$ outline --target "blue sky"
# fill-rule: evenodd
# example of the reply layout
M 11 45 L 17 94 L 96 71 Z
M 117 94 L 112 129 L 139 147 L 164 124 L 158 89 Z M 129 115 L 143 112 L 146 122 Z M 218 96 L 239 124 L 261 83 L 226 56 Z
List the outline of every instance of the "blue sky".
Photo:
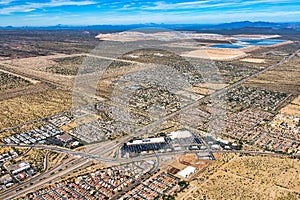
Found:
M 299 21 L 300 17 L 300 0 L 203 0 L 199 1 L 191 0 L 182 1 L 182 0 L 149 1 L 135 0 L 118 0 L 114 1 L 104 0 L 39 0 L 41 1 L 27 0 L 23 1 L 17 0 L 0 0 L 0 26 L 5 26 L 9 25 L 18 26 L 42 26 L 62 24 L 69 25 L 113 24 L 159 23 L 184 23 L 189 24 L 193 23 L 206 24 L 248 20 L 253 21 L 294 22 Z

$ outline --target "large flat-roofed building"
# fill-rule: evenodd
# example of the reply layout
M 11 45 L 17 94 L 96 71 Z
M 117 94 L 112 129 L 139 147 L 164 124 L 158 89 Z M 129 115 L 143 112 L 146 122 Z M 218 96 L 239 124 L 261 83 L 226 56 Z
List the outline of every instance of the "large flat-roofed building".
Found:
M 65 143 L 72 141 L 73 139 L 71 136 L 65 133 L 62 135 L 58 135 L 55 137 Z
M 165 137 L 160 137 L 156 138 L 153 138 L 139 139 L 128 142 L 127 143 L 128 146 L 133 145 L 148 144 L 164 143 L 166 142 L 164 138 Z
M 167 146 L 167 142 L 166 142 L 164 137 L 157 137 L 159 138 L 154 138 L 138 139 L 130 141 L 124 144 L 123 149 L 124 151 L 131 152 L 139 152 L 153 150 L 158 150 L 163 148 Z
M 10 171 L 13 175 L 14 173 L 14 175 L 24 171 L 30 169 L 31 167 L 29 163 L 24 161 L 25 162 L 21 162 L 10 166 L 6 168 L 9 170 L 7 171 Z
M 178 171 L 178 175 L 184 178 L 187 178 L 192 174 L 196 172 L 196 168 L 195 168 L 191 166 L 188 166 L 182 170 L 179 172 Z
M 167 136 L 173 140 L 176 139 L 180 139 L 191 138 L 193 136 L 191 132 L 187 130 L 177 130 L 179 131 L 174 131 L 168 134 Z

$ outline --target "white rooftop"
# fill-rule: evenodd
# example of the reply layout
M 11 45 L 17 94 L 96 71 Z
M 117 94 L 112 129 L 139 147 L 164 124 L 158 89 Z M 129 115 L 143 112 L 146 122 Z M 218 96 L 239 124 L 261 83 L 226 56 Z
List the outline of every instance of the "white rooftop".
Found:
M 184 178 L 186 178 L 190 176 L 191 174 L 195 173 L 196 170 L 197 169 L 191 166 L 188 166 L 182 170 L 179 172 L 178 171 L 178 175 Z
M 157 143 L 161 143 L 165 142 L 165 141 L 164 137 L 159 137 L 157 138 L 149 138 L 143 139 L 133 140 L 132 142 L 128 142 L 127 145 L 131 145 L 144 144 L 150 144 Z
M 179 131 L 174 131 L 168 134 L 168 136 L 172 139 L 174 139 L 179 138 L 177 139 L 183 138 L 187 138 L 192 137 L 192 133 L 191 132 L 186 130 L 182 131 L 183 130 L 177 130 Z
M 226 144 L 230 144 L 229 143 L 228 141 L 221 138 L 220 138 L 215 139 L 219 142 Z

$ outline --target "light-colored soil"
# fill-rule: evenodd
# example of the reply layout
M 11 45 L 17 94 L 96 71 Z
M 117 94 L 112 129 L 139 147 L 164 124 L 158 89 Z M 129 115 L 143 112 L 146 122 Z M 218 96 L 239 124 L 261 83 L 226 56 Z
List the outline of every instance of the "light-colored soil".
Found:
M 71 108 L 72 99 L 70 92 L 62 90 L 50 90 L 34 94 L 29 94 L 1 101 L 0 100 L 1 105 L 0 110 L 0 130 L 6 128 L 21 124 L 31 120 L 35 120 L 41 118 L 53 115 L 57 113 Z
M 300 95 L 292 101 L 292 104 L 296 104 L 300 106 Z
M 70 86 L 72 85 L 72 76 L 47 72 L 47 68 L 52 67 L 56 65 L 56 62 L 52 59 L 59 59 L 69 57 L 80 56 L 83 54 L 78 54 L 70 55 L 58 54 L 60 55 L 44 56 L 36 57 L 32 58 L 14 59 L 15 60 L 4 61 L 0 62 L 0 64 L 4 66 L 6 68 L 15 72 L 15 74 L 19 74 L 20 73 L 26 75 L 27 77 L 35 77 L 63 85 Z M 33 78 L 29 78 L 29 79 L 33 79 L 34 80 Z
M 219 49 L 213 48 L 204 48 L 202 49 L 196 50 L 183 53 L 181 56 L 188 57 L 199 58 L 213 60 L 219 60 L 223 61 L 232 60 L 240 58 L 247 56 L 247 54 L 243 51 L 236 49 L 225 49 L 217 48 Z
M 287 42 L 283 42 L 276 44 L 275 44 L 270 47 L 276 47 L 284 45 L 286 45 L 294 43 L 293 41 L 285 41 Z
M 300 76 L 300 59 L 296 57 L 294 57 L 288 62 L 274 68 L 273 69 L 261 74 L 257 77 L 246 82 L 246 85 L 250 86 L 266 88 L 266 89 L 289 93 L 298 94 L 300 94 L 300 82 L 298 81 Z
M 214 90 L 218 90 L 226 87 L 227 85 L 228 87 L 228 84 L 218 83 L 202 83 L 195 85 L 202 88 L 206 88 Z
M 253 34 L 249 35 L 245 34 L 240 34 L 238 35 L 233 35 L 234 37 L 241 38 L 245 38 L 249 39 L 247 38 L 256 39 L 269 39 L 274 38 L 272 39 L 280 37 L 280 35 L 269 35 Z
M 124 31 L 124 32 L 100 34 L 97 35 L 96 38 L 106 41 L 119 41 L 123 42 L 128 41 L 136 41 L 155 40 L 170 41 L 192 39 L 214 39 L 225 40 L 228 38 L 220 34 L 204 33 L 184 32 L 174 31 L 170 31 L 151 33 L 147 33 L 135 31 Z
M 235 155 L 231 157 L 227 155 L 225 156 L 210 166 L 193 181 L 188 189 L 178 195 L 177 199 L 188 199 L 192 200 L 205 199 L 287 199 L 300 199 L 300 161 L 296 159 L 273 157 L 251 156 L 241 156 Z
M 288 115 L 294 116 L 300 118 L 300 105 L 296 105 L 290 104 L 286 106 L 280 110 L 280 112 Z
M 187 90 L 194 93 L 203 95 L 207 95 L 213 93 L 214 91 L 214 90 L 201 87 L 193 86 L 192 88 L 188 88 Z
M 36 84 L 40 82 L 40 81 L 32 79 L 33 78 L 24 77 L 26 76 L 21 76 L 21 75 L 6 71 L 2 69 L 0 69 L 0 72 L 6 73 L 19 78 L 23 79 L 32 83 L 32 84 Z
M 172 163 L 171 166 L 177 169 L 182 170 L 187 166 L 183 164 L 178 161 L 176 161 Z
M 56 62 L 52 59 L 56 59 L 70 57 L 81 56 L 85 54 L 75 54 L 71 55 L 59 54 L 55 54 L 57 55 L 43 56 L 29 58 L 15 59 L 1 62 L 2 64 L 6 64 L 14 66 L 21 68 L 31 69 L 36 70 L 40 70 L 44 69 L 48 66 L 54 65 L 55 63 Z
M 240 61 L 254 63 L 265 63 L 265 60 L 264 59 L 254 58 L 243 58 L 245 59 L 241 59 Z

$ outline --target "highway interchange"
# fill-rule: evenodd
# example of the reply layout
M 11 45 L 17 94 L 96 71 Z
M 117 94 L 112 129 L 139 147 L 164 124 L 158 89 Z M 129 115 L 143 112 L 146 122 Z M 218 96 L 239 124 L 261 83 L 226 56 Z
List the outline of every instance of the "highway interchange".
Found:
M 116 164 L 126 163 L 148 159 L 157 159 L 153 170 L 159 169 L 160 163 L 160 157 L 165 156 L 173 156 L 188 153 L 191 151 L 180 151 L 165 153 L 156 153 L 137 157 L 129 159 L 104 157 L 104 155 L 120 148 L 122 144 L 135 137 L 141 136 L 151 129 L 159 125 L 169 119 L 183 112 L 185 112 L 197 106 L 199 103 L 204 102 L 212 98 L 223 94 L 232 89 L 261 74 L 286 62 L 287 62 L 295 56 L 298 56 L 300 49 L 299 49 L 288 57 L 283 58 L 279 63 L 270 66 L 256 73 L 238 81 L 205 97 L 183 107 L 181 109 L 163 117 L 158 120 L 138 129 L 131 134 L 118 139 L 118 142 L 113 141 L 109 141 L 103 144 L 95 144 L 90 148 L 86 148 L 80 151 L 72 150 L 56 146 L 42 145 L 24 145 L 4 144 L 0 144 L 0 146 L 23 147 L 41 149 L 63 153 L 73 156 L 57 166 L 49 170 L 47 168 L 44 172 L 17 186 L 9 189 L 6 191 L 0 194 L 0 199 L 11 199 L 27 192 L 31 191 L 68 174 L 77 169 L 87 166 L 91 163 L 91 160 L 95 160 L 101 162 Z M 244 153 L 258 155 L 282 156 L 285 154 L 278 154 L 271 152 L 235 151 L 231 150 L 230 152 L 237 153 Z M 205 152 L 216 152 L 220 153 L 229 151 L 213 151 L 209 149 Z M 193 153 L 204 152 L 206 151 L 192 151 Z M 284 155 L 288 157 L 292 155 Z

